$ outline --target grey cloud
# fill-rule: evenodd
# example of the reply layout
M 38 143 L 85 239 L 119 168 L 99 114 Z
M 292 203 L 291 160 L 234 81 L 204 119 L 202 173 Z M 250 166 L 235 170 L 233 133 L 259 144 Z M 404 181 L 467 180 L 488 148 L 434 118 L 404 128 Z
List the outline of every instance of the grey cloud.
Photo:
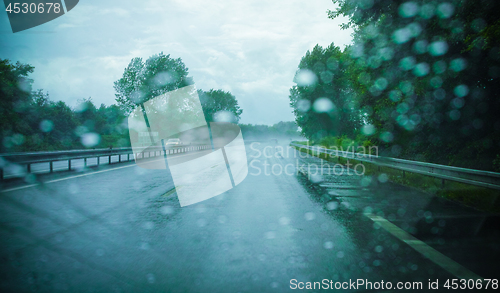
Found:
M 220 88 L 231 91 L 237 98 L 243 110 L 241 123 L 261 123 L 270 124 L 285 120 L 294 120 L 288 100 L 288 90 L 293 84 L 292 80 L 301 57 L 318 43 L 324 47 L 333 41 L 341 46 L 351 43 L 350 31 L 338 28 L 339 22 L 327 19 L 326 10 L 334 8 L 330 0 L 302 1 L 168 1 L 104 1 L 90 0 L 81 2 L 70 13 L 44 25 L 17 34 L 7 33 L 10 29 L 4 13 L 0 17 L 0 29 L 2 37 L 1 57 L 32 64 L 36 67 L 33 77 L 35 81 L 34 87 L 49 91 L 52 99 L 64 101 L 73 106 L 77 99 L 91 96 L 96 103 L 114 104 L 113 82 L 119 78 L 130 60 L 134 57 L 146 58 L 161 51 L 185 62 L 199 89 Z

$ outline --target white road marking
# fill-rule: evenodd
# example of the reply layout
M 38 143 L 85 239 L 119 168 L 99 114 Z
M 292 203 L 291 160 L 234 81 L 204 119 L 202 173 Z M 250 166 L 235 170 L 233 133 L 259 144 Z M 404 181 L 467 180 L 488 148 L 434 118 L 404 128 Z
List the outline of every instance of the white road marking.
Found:
M 474 273 L 448 257 L 442 254 L 433 248 L 408 233 L 384 218 L 370 213 L 363 214 L 379 225 L 384 229 L 399 239 L 407 244 L 415 250 L 451 274 L 461 279 L 483 279 Z
M 119 167 L 114 168 L 105 170 L 88 173 L 84 174 L 67 177 L 59 179 L 52 180 L 44 182 L 44 184 L 48 184 L 76 178 L 92 175 L 111 171 L 137 166 L 136 164 L 131 164 L 131 165 Z M 29 188 L 34 187 L 40 185 L 38 184 L 29 184 L 31 185 L 27 185 L 8 189 L 1 190 L 0 193 L 5 193 Z M 162 157 L 157 159 L 146 162 L 143 164 L 147 164 L 155 162 L 159 160 L 164 160 L 164 158 Z M 181 155 L 178 155 L 172 158 L 176 158 L 191 155 L 191 153 L 187 154 Z

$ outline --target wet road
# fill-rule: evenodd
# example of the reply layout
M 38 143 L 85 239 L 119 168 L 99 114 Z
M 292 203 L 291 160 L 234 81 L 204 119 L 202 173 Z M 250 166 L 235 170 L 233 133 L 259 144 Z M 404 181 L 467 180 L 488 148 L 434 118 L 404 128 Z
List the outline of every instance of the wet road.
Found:
M 367 184 L 363 176 L 332 176 L 313 186 L 305 175 L 295 173 L 295 167 L 318 161 L 314 158 L 302 158 L 292 148 L 261 143 L 246 146 L 250 173 L 241 184 L 221 195 L 197 204 L 180 208 L 169 172 L 165 170 L 146 170 L 129 163 L 103 167 L 96 173 L 70 173 L 41 185 L 24 188 L 10 186 L 3 189 L 0 198 L 0 239 L 2 263 L 0 267 L 0 291 L 5 292 L 35 291 L 40 292 L 270 292 L 291 291 L 291 282 L 321 282 L 326 279 L 336 282 L 347 282 L 362 279 L 374 282 L 422 282 L 424 291 L 428 288 L 428 280 L 456 278 L 453 272 L 425 256 L 409 243 L 418 243 L 403 240 L 367 214 L 385 219 L 410 232 L 420 225 L 418 214 L 428 212 L 435 199 L 416 191 L 385 184 Z M 464 258 L 461 250 L 467 250 L 469 255 L 487 257 L 493 262 L 498 258 L 498 242 L 494 232 L 487 231 L 484 237 L 434 235 L 423 240 L 442 253 L 454 258 L 461 267 L 484 278 L 498 277 L 486 259 L 480 266 L 477 257 Z M 471 211 L 448 206 L 444 203 L 435 203 L 433 209 L 451 210 L 468 217 L 480 216 Z M 361 286 L 358 291 L 373 291 Z

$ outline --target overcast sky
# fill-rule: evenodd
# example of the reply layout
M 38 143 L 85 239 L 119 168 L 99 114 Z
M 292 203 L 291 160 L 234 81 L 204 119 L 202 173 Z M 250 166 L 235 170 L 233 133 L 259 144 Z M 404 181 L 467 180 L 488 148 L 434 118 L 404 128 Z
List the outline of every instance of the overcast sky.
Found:
M 243 111 L 241 123 L 272 124 L 277 122 L 294 120 L 288 96 L 294 74 L 302 56 L 316 44 L 326 46 L 333 42 L 342 48 L 351 42 L 351 30 L 339 30 L 340 20 L 329 20 L 326 11 L 335 7 L 330 0 L 274 0 L 214 0 L 123 0 L 119 1 L 99 0 L 81 0 L 79 4 L 68 13 L 50 22 L 22 32 L 12 33 L 6 12 L 0 13 L 0 58 L 35 65 L 34 88 L 48 91 L 52 100 L 62 100 L 72 107 L 76 106 L 78 99 L 91 97 L 95 104 L 115 104 L 113 82 L 120 78 L 125 68 L 133 57 L 147 58 L 162 51 L 174 58 L 180 57 L 189 69 L 189 75 L 193 77 L 197 88 L 207 90 L 211 88 L 229 91 L 236 97 Z

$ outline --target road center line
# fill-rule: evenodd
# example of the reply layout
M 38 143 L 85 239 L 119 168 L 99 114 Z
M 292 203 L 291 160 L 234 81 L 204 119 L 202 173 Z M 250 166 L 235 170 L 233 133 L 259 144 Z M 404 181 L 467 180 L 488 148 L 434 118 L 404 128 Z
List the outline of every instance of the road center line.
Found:
M 107 172 L 122 169 L 137 166 L 136 164 L 131 164 L 131 165 L 113 168 L 94 172 L 83 174 L 57 179 L 44 182 L 42 183 L 46 184 L 53 183 L 86 176 Z M 38 184 L 29 184 L 31 185 L 27 185 L 8 189 L 2 190 L 1 189 L 0 193 L 5 193 L 29 188 L 34 187 L 40 185 Z M 159 160 L 164 160 L 163 158 L 159 158 L 159 159 L 152 160 L 148 162 L 143 163 L 145 164 L 149 164 L 155 162 Z M 172 158 L 176 158 L 190 155 L 191 153 L 190 154 L 178 155 Z
M 414 237 L 408 233 L 384 218 L 370 213 L 363 214 L 379 225 L 384 229 L 400 240 L 404 242 L 430 260 L 451 274 L 461 279 L 483 279 L 474 273 L 448 257 L 444 255 L 420 240 Z

